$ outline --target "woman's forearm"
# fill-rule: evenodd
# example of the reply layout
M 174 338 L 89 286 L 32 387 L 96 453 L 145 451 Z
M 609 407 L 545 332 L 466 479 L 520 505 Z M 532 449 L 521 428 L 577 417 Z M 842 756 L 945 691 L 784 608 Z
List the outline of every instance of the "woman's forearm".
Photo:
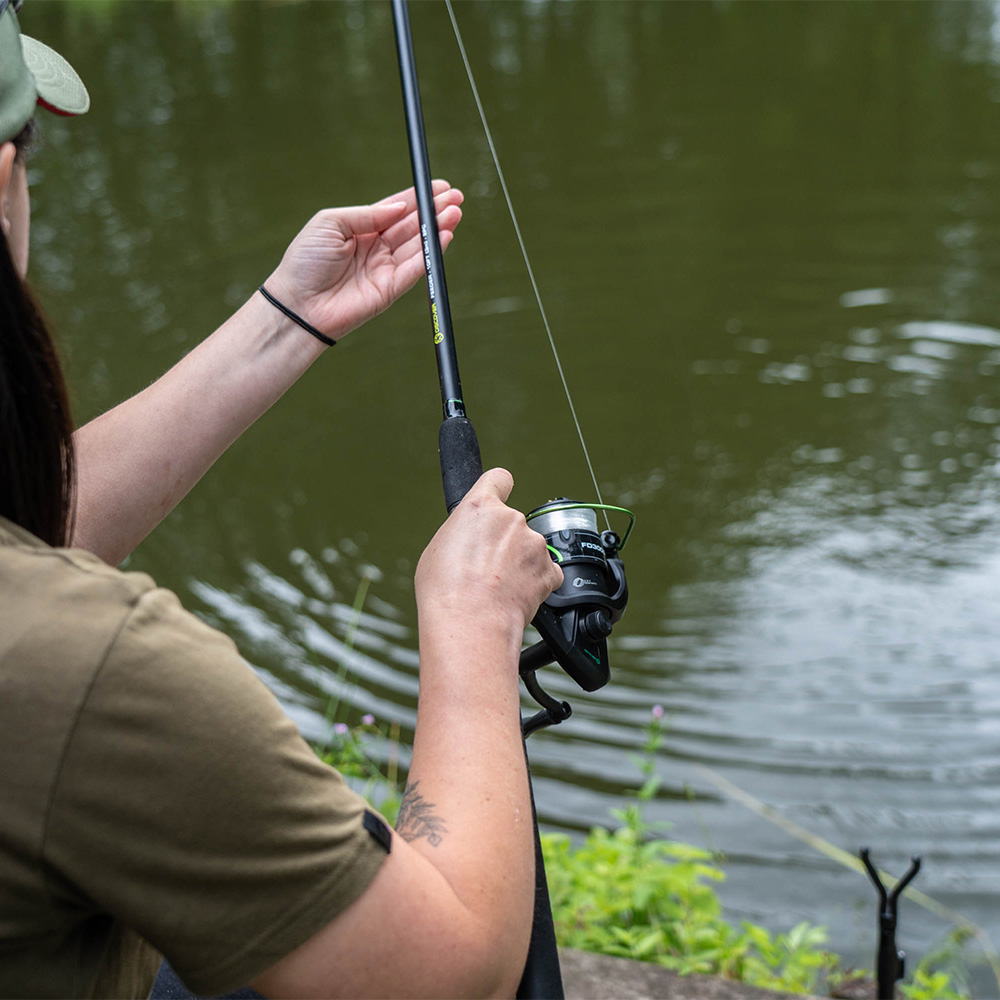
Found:
M 500 994 L 512 995 L 523 967 L 531 930 L 534 878 L 533 833 L 531 807 L 520 726 L 517 665 L 522 630 L 485 607 L 475 619 L 449 620 L 446 610 L 422 608 L 420 618 L 421 667 L 418 719 L 412 764 L 396 830 L 435 865 L 493 945 Z
M 484 603 L 481 615 L 457 617 L 445 610 L 445 602 L 422 602 L 418 593 L 421 632 L 420 699 L 413 762 L 390 853 L 366 892 L 317 934 L 251 983 L 268 997 L 513 997 L 525 965 L 533 913 L 533 853 L 530 807 L 517 713 L 516 660 L 520 626 L 491 628 L 499 622 Z
M 523 515 L 505 505 L 514 482 L 504 469 L 486 471 L 430 541 L 419 561 L 415 581 L 420 637 L 420 683 L 418 719 L 409 779 L 397 822 L 394 848 L 366 893 L 323 930 L 254 982 L 268 996 L 513 996 L 522 973 L 529 944 L 533 911 L 534 861 L 531 805 L 520 729 L 517 662 L 523 630 L 543 599 L 564 581 L 562 572 L 551 560 L 543 537 L 529 528 Z
M 114 566 L 121 562 L 191 489 L 232 442 L 266 411 L 325 349 L 321 343 L 293 323 L 256 293 L 221 327 L 148 388 L 78 430 L 74 436 L 77 466 L 76 517 L 72 544 L 87 549 Z

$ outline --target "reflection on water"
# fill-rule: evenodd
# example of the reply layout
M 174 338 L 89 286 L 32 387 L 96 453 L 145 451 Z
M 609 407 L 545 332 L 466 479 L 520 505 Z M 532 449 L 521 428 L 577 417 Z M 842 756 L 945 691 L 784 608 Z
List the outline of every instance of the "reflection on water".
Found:
M 640 523 L 627 560 L 633 601 L 613 640 L 613 685 L 587 696 L 550 669 L 547 686 L 576 706 L 571 722 L 531 740 L 542 821 L 576 830 L 601 821 L 639 777 L 632 761 L 652 704 L 665 705 L 670 727 L 652 819 L 671 821 L 678 836 L 724 850 L 730 858 L 724 896 L 732 912 L 781 927 L 805 918 L 830 924 L 834 947 L 871 964 L 871 887 L 718 794 L 695 770 L 704 762 L 815 832 L 852 852 L 865 843 L 889 871 L 923 853 L 919 886 L 1000 935 L 997 831 L 1000 824 L 1000 513 L 997 472 L 1000 455 L 1000 8 L 990 3 L 807 4 L 567 3 L 459 5 L 458 15 L 606 500 L 635 507 Z M 33 0 L 24 26 L 71 53 L 92 90 L 94 112 L 81 122 L 45 121 L 47 147 L 33 166 L 33 277 L 64 342 L 81 420 L 147 383 L 251 294 L 300 223 L 322 204 L 372 200 L 409 182 L 388 10 L 373 4 L 53 5 Z M 412 736 L 417 683 L 413 566 L 441 516 L 435 441 L 439 407 L 424 304 L 417 293 L 341 345 L 237 445 L 133 559 L 236 640 L 309 736 L 323 737 L 331 698 L 351 717 L 370 711 Z M 590 488 L 443 7 L 420 4 L 413 18 L 434 170 L 466 189 L 466 217 L 447 263 L 466 392 L 487 461 L 512 468 L 523 509 L 558 494 L 590 498 Z M 918 956 L 947 929 L 935 917 L 907 906 L 905 945 Z
M 292 549 L 284 577 L 253 560 L 245 565 L 245 584 L 231 592 L 198 580 L 190 581 L 191 594 L 203 605 L 205 618 L 231 635 L 280 697 L 309 739 L 326 742 L 331 724 L 369 712 L 376 713 L 381 721 L 402 723 L 412 741 L 419 666 L 411 631 L 397 608 L 367 591 L 382 575 L 375 567 L 353 561 L 348 569 L 343 550 L 356 555 L 356 547 L 345 539 L 339 547 L 327 547 L 317 560 L 301 549 Z M 359 581 L 353 605 L 336 600 L 345 579 Z

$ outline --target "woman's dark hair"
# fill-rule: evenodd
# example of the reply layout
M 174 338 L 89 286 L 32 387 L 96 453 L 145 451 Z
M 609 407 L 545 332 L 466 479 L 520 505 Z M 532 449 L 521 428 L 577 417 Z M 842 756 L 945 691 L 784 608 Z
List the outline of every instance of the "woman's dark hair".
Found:
M 0 514 L 53 546 L 67 545 L 71 534 L 74 503 L 74 457 L 70 408 L 61 367 L 52 341 L 41 314 L 14 265 L 6 240 L 0 237 Z M 19 160 L 23 161 L 36 132 L 32 121 L 13 139 Z

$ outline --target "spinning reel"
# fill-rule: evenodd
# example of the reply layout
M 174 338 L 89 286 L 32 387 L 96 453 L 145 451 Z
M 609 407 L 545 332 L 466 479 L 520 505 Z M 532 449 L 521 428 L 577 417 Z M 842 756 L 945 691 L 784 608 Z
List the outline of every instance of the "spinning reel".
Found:
M 607 639 L 624 612 L 629 597 L 621 554 L 634 525 L 634 515 L 624 508 L 601 504 L 586 504 L 560 498 L 536 508 L 527 515 L 528 526 L 543 535 L 551 556 L 564 572 L 564 582 L 542 603 L 532 623 L 542 640 L 522 651 L 518 669 L 528 692 L 543 709 L 521 724 L 525 737 L 538 729 L 560 723 L 571 716 L 571 706 L 548 695 L 537 681 L 536 670 L 556 661 L 584 691 L 596 691 L 610 679 Z M 627 514 L 630 521 L 623 538 L 611 529 L 598 533 L 597 509 Z

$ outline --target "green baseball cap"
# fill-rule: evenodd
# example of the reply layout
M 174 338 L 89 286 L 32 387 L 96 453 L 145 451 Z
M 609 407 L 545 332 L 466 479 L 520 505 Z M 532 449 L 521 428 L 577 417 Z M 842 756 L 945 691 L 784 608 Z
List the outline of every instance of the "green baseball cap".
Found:
M 86 88 L 69 63 L 52 49 L 34 39 L 21 34 L 16 15 L 21 3 L 0 0 L 0 142 L 13 138 L 22 130 L 34 113 L 37 104 L 58 115 L 81 115 L 89 109 L 90 101 Z

